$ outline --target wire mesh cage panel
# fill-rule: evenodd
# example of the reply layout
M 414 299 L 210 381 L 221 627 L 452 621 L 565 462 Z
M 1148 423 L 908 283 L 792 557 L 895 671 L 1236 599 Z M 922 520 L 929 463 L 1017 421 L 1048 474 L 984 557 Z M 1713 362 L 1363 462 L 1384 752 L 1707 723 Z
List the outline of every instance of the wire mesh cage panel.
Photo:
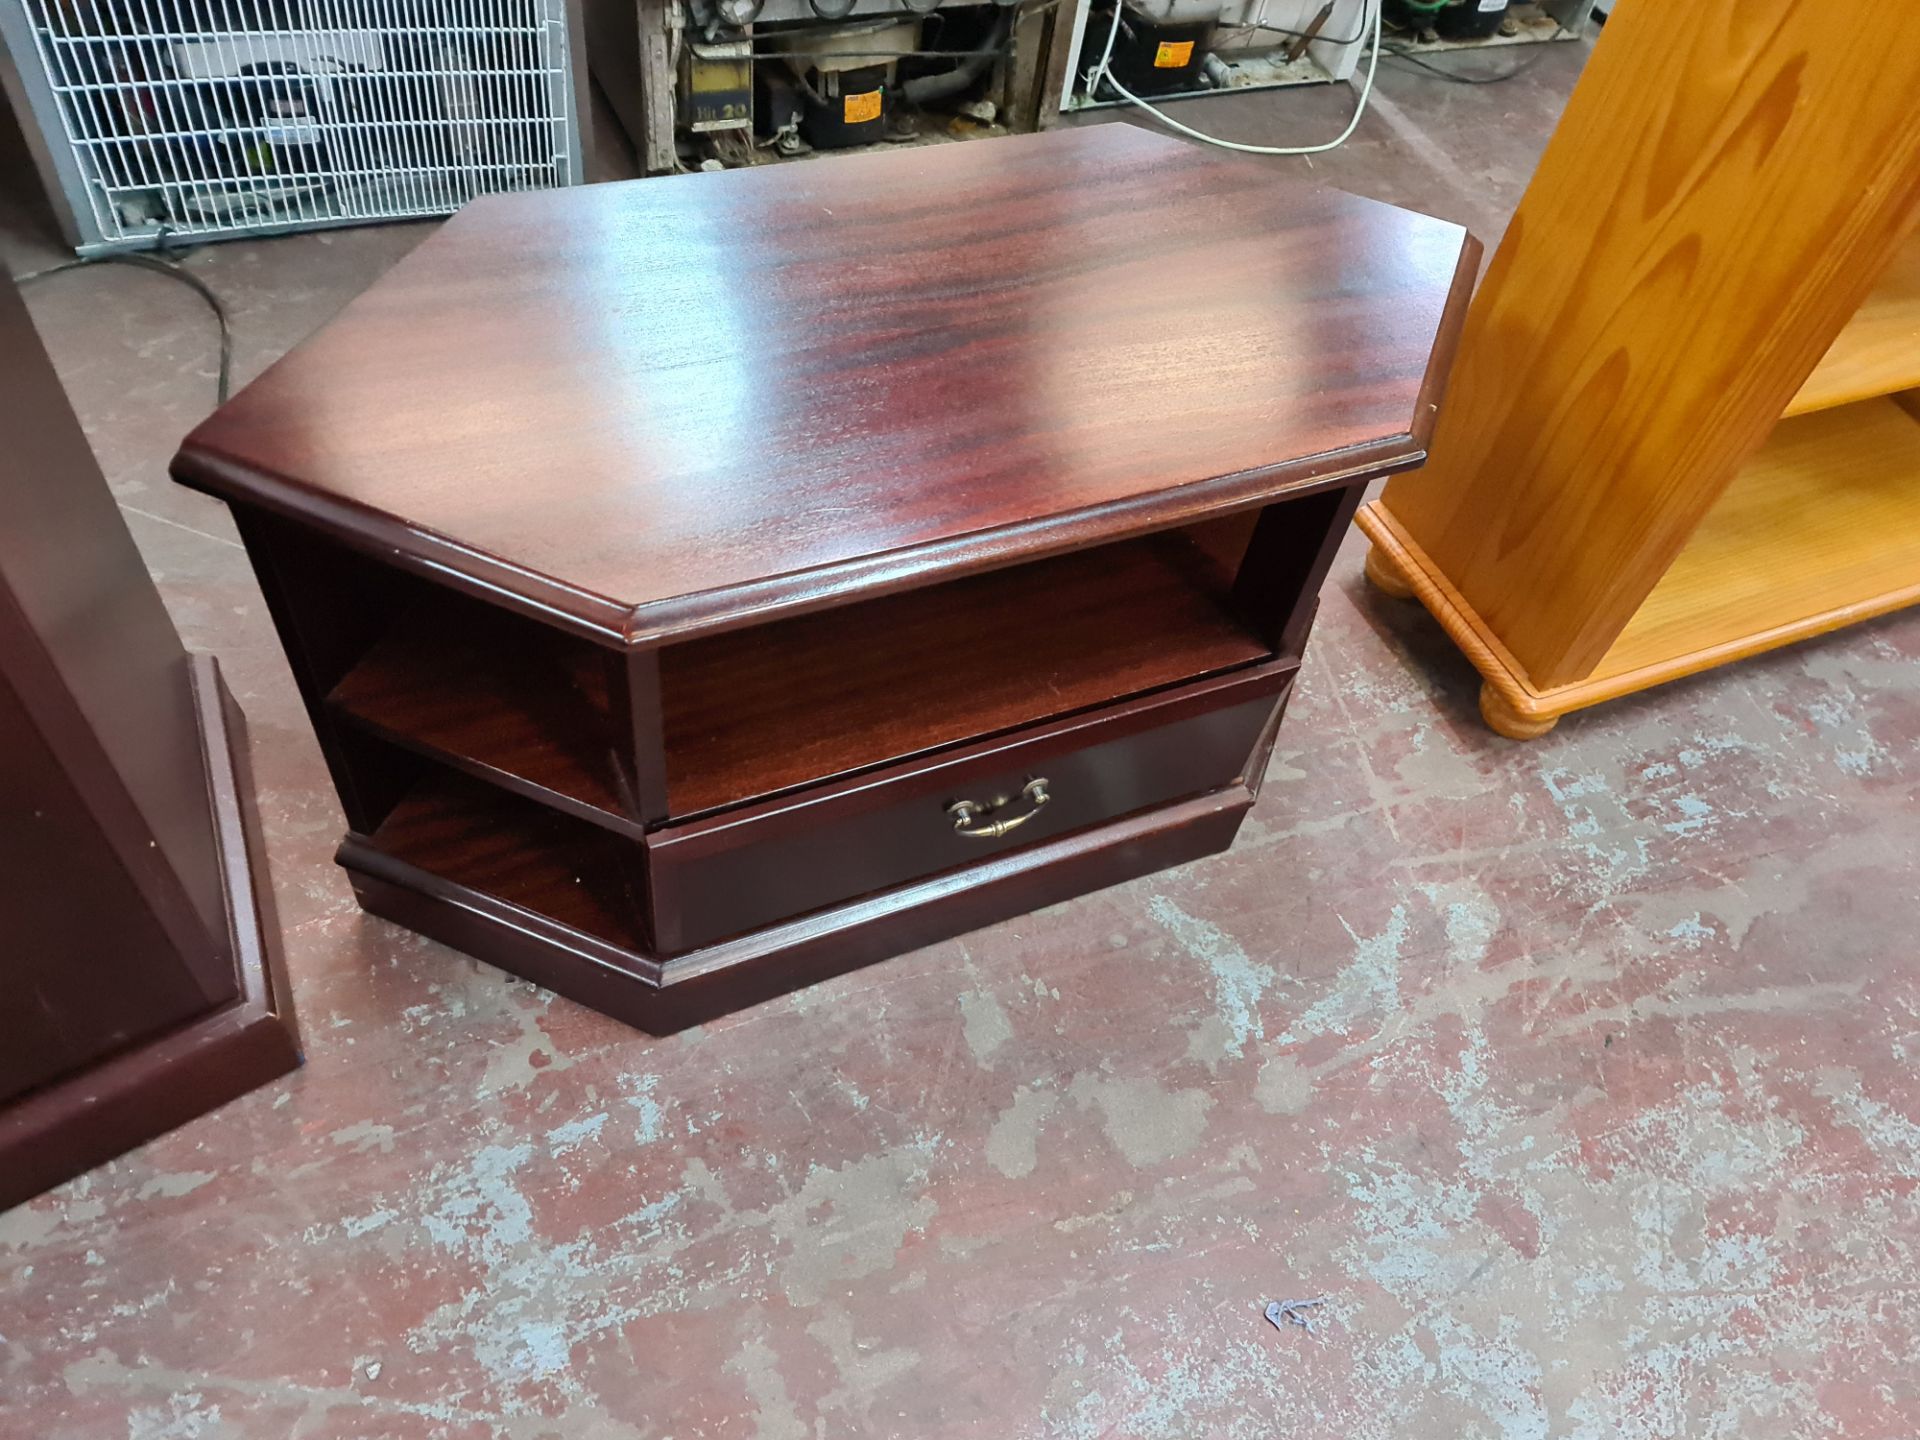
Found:
M 65 190 L 81 250 L 151 244 L 167 236 L 210 238 L 312 226 L 447 214 L 480 193 L 565 185 L 580 180 L 575 67 L 564 0 L 0 0 L 15 77 L 41 126 L 43 163 Z

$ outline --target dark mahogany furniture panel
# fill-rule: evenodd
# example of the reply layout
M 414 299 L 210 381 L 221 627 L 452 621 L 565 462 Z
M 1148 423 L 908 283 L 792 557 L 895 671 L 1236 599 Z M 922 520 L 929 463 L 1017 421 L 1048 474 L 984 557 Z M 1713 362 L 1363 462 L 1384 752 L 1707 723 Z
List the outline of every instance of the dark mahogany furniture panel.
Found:
M 1331 559 L 1367 480 L 1420 464 L 1479 247 L 1458 227 L 1354 197 L 1279 182 L 1259 166 L 1117 125 L 1085 130 L 477 202 L 186 440 L 174 475 L 231 502 L 337 783 L 351 832 L 339 851 L 364 906 L 654 1030 L 670 1029 L 960 930 L 1225 847 L 1252 801 Z
M 1028 844 L 1238 782 L 1292 674 L 1291 665 L 1265 665 L 1204 685 L 1176 687 L 1140 700 L 861 778 L 656 832 L 649 849 L 655 946 L 666 955 L 972 863 L 988 845 Z M 956 797 L 989 800 L 1019 816 L 1020 834 L 978 835 L 927 820 L 946 812 Z M 1037 807 L 1021 792 L 1043 778 L 1050 798 Z
M 298 1064 L 246 762 L 242 722 L 210 659 L 185 654 L 15 290 L 0 286 L 0 574 L 0 960 L 7 1002 L 0 1014 L 0 1209 L 19 1202 Z

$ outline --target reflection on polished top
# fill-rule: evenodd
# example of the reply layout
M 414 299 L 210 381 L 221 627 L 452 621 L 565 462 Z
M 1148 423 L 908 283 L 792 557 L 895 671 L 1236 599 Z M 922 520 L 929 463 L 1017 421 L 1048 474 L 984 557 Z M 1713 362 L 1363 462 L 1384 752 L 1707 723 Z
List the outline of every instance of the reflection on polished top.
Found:
M 1478 248 L 1457 225 L 1287 181 L 1263 166 L 1116 124 L 1100 127 L 477 201 L 187 438 L 174 470 L 188 484 L 291 513 L 581 629 L 647 640 L 902 584 L 919 568 L 974 569 L 1259 499 L 1340 471 L 1419 460 L 1440 384 L 1433 352 L 1464 299 Z

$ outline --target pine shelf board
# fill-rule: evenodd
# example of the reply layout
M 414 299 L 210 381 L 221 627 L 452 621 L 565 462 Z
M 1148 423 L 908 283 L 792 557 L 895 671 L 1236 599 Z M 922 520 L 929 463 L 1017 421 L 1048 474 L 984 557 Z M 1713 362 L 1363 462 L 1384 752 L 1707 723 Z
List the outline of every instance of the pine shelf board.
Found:
M 1618 690 L 1682 675 L 1890 611 L 1920 599 L 1920 421 L 1892 399 L 1878 398 L 1785 420 L 1722 495 L 1591 676 L 1577 688 Z
M 1880 282 L 1837 338 L 1785 410 L 1789 418 L 1920 386 L 1920 235 L 1914 235 L 1901 249 Z

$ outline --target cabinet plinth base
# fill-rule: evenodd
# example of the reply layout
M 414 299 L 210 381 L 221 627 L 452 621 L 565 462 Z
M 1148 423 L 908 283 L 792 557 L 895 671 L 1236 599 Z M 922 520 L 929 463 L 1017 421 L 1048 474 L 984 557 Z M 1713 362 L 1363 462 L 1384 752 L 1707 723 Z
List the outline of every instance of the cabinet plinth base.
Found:
M 666 959 L 635 954 L 385 856 L 359 836 L 349 836 L 338 853 L 364 909 L 657 1035 L 667 1034 L 751 1004 L 946 938 L 1228 848 L 1254 798 L 1238 784 L 1216 793 L 1147 811 L 906 886 Z
M 281 953 L 246 750 L 244 723 L 210 656 L 194 656 L 191 663 L 195 704 L 202 734 L 212 812 L 223 873 L 229 934 L 239 987 L 237 999 L 0 1108 L 0 1211 L 30 1198 L 298 1067 L 301 1055 Z

